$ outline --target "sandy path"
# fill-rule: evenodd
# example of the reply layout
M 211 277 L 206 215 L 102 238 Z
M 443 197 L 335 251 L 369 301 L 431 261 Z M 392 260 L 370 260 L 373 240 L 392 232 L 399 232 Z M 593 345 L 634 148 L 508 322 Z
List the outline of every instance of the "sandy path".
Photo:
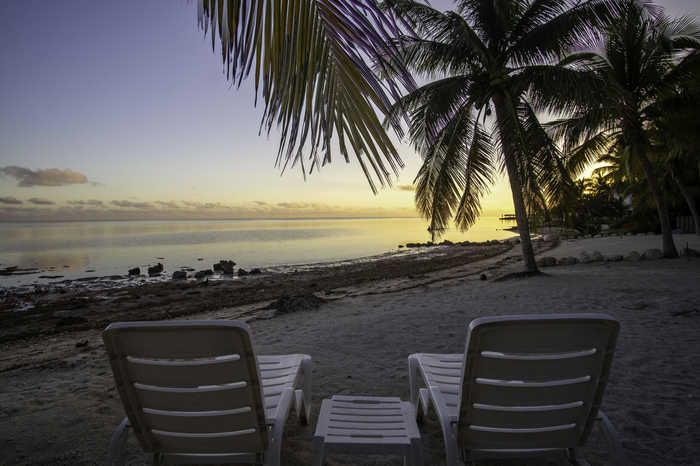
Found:
M 406 356 L 413 352 L 462 352 L 467 322 L 478 316 L 520 313 L 561 312 L 607 312 L 622 321 L 622 331 L 608 389 L 602 405 L 622 434 L 625 447 L 634 465 L 697 464 L 700 453 L 697 431 L 700 407 L 697 391 L 700 381 L 700 260 L 681 259 L 628 263 L 578 265 L 546 269 L 549 276 L 499 282 L 481 281 L 475 276 L 440 281 L 399 292 L 349 296 L 324 305 L 320 309 L 251 322 L 257 347 L 262 354 L 297 352 L 312 354 L 314 369 L 314 420 L 321 398 L 340 393 L 408 396 Z M 111 375 L 95 330 L 67 337 L 57 337 L 21 350 L 27 358 L 33 352 L 53 354 L 30 366 L 0 373 L 0 464 L 103 464 L 110 434 L 124 413 L 112 386 Z M 312 428 L 303 429 L 291 420 L 284 446 L 285 465 L 309 465 Z M 421 429 L 430 464 L 443 464 L 442 443 L 438 425 L 432 416 Z M 383 457 L 335 457 L 330 458 L 329 465 L 399 465 L 399 460 Z M 595 434 L 585 452 L 593 465 L 606 464 L 605 443 Z M 133 464 L 140 464 L 143 458 L 132 444 Z M 88 340 L 88 348 L 74 348 L 77 340 Z M 224 311 L 198 317 L 226 317 Z

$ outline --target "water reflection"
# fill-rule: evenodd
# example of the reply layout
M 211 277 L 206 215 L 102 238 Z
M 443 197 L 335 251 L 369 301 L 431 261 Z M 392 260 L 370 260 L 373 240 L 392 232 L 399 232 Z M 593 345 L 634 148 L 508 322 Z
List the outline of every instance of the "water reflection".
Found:
M 410 242 L 424 242 L 430 239 L 424 220 L 416 218 L 369 219 L 251 220 L 207 221 L 161 221 L 48 223 L 0 224 L 0 264 L 4 267 L 10 266 L 51 268 L 68 279 L 86 275 L 85 269 L 95 269 L 98 275 L 125 274 L 130 267 L 144 267 L 161 261 L 169 274 L 183 265 L 198 269 L 207 268 L 222 259 L 233 259 L 240 267 L 248 268 L 335 261 L 365 257 L 398 250 L 398 245 Z M 511 237 L 514 233 L 502 230 L 504 225 L 496 217 L 483 217 L 467 232 L 447 230 L 442 238 L 452 241 L 481 241 Z M 0 278 L 0 286 L 10 286 L 9 278 Z M 13 278 L 14 282 L 33 278 Z

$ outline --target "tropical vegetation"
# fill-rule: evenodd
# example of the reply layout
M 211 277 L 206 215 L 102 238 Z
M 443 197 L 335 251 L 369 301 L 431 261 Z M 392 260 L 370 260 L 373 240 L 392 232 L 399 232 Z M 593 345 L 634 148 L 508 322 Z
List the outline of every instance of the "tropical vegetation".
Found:
M 573 182 L 592 161 L 616 161 L 603 174 L 634 182 L 643 176 L 654 199 L 664 236 L 664 255 L 675 255 L 663 185 L 670 179 L 680 188 L 698 181 L 687 173 L 697 162 L 697 130 L 682 131 L 667 109 L 682 100 L 689 119 L 698 122 L 692 107 L 698 94 L 698 45 L 700 37 L 692 20 L 670 20 L 649 4 L 628 0 L 454 0 L 455 11 L 442 12 L 418 1 L 332 0 L 198 0 L 199 24 L 215 45 L 218 39 L 227 76 L 236 83 L 251 75 L 265 108 L 260 129 L 280 128 L 278 163 L 281 168 L 297 165 L 307 174 L 332 161 L 336 151 L 347 161 L 356 158 L 373 190 L 390 183 L 403 163 L 387 129 L 407 138 L 424 160 L 415 181 L 417 209 L 430 221 L 429 230 L 437 236 L 453 221 L 459 229 L 468 229 L 480 215 L 482 199 L 498 175 L 508 175 L 527 272 L 537 272 L 530 236 L 529 218 L 569 217 L 576 200 L 591 194 L 590 185 Z M 556 120 L 543 125 L 539 119 L 554 115 Z
M 590 44 L 590 50 L 572 54 L 564 60 L 563 65 L 579 70 L 581 74 L 598 79 L 601 84 L 595 95 L 579 100 L 570 115 L 549 125 L 553 134 L 562 144 L 568 155 L 568 168 L 575 174 L 614 149 L 618 156 L 627 159 L 624 164 L 637 166 L 643 174 L 656 205 L 663 238 L 663 252 L 665 257 L 677 257 L 677 252 L 673 241 L 671 220 L 658 166 L 654 166 L 652 141 L 650 132 L 659 115 L 660 106 L 670 93 L 676 92 L 697 69 L 697 54 L 688 52 L 700 49 L 700 31 L 693 22 L 686 18 L 672 20 L 648 5 L 634 1 L 626 1 L 620 7 L 620 15 L 607 26 L 603 38 Z

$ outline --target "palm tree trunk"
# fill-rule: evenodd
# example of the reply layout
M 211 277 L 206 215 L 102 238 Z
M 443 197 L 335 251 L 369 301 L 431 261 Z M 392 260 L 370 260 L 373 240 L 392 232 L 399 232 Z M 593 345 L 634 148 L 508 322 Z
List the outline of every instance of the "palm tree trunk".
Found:
M 700 215 L 698 211 L 697 206 L 693 197 L 688 191 L 684 184 L 680 180 L 676 175 L 676 174 L 672 169 L 671 174 L 673 179 L 677 185 L 688 206 L 694 221 L 695 231 L 696 235 L 700 235 Z
M 508 111 L 506 105 L 505 96 L 496 94 L 492 97 L 495 105 L 497 123 L 499 128 L 500 137 L 504 155 L 504 159 L 511 189 L 516 219 L 520 236 L 521 246 L 526 272 L 533 273 L 538 272 L 530 236 L 528 217 L 522 192 L 522 184 L 515 160 L 516 154 L 515 147 L 507 130 L 505 122 Z
M 644 149 L 640 148 L 637 152 L 637 154 L 646 177 L 651 191 L 655 199 L 656 204 L 662 231 L 662 242 L 663 256 L 667 258 L 677 258 L 678 254 L 673 240 L 671 222 L 666 200 L 662 192 L 650 161 L 647 157 Z

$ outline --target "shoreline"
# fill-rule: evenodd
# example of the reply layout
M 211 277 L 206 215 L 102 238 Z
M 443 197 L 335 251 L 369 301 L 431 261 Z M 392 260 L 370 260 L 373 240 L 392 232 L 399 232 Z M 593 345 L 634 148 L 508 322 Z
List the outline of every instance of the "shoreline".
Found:
M 300 265 L 297 269 L 229 279 L 181 280 L 170 279 L 153 282 L 141 282 L 97 283 L 93 280 L 83 282 L 96 286 L 33 286 L 28 289 L 0 289 L 0 318 L 4 324 L 0 331 L 0 344 L 37 337 L 104 328 L 110 322 L 121 320 L 155 320 L 182 317 L 201 312 L 259 303 L 266 303 L 287 296 L 316 296 L 328 300 L 344 295 L 345 289 L 366 285 L 375 286 L 383 282 L 399 281 L 404 284 L 386 286 L 408 286 L 425 281 L 426 275 L 461 267 L 502 256 L 514 247 L 514 242 L 495 240 L 481 243 L 438 245 L 412 252 L 375 256 L 353 260 Z M 539 240 L 536 243 L 538 252 L 552 247 L 556 243 Z M 82 284 L 74 280 L 71 285 Z

